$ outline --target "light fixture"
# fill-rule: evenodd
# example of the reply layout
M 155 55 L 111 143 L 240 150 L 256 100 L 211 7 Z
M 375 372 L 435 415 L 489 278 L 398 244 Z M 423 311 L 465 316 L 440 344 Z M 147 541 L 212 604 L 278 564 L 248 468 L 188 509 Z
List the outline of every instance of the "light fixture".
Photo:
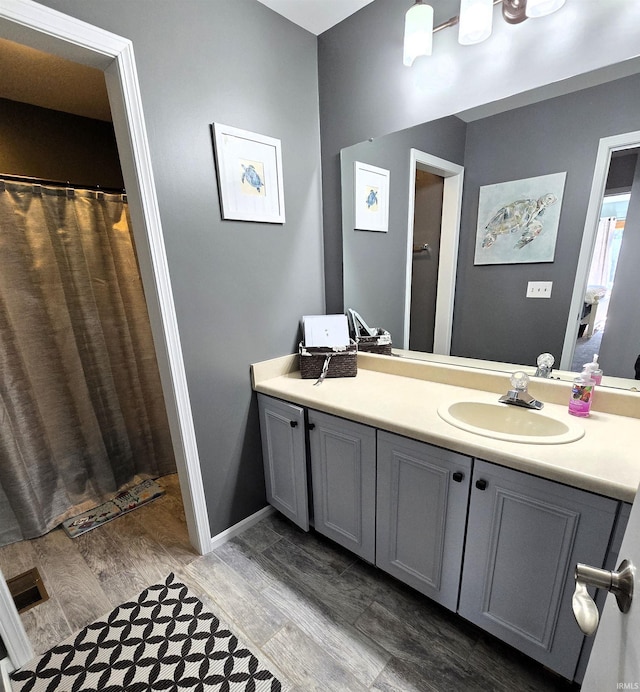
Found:
M 526 20 L 527 18 L 526 12 L 527 0 L 502 0 L 502 15 L 505 21 L 511 24 L 517 24 Z
M 483 41 L 489 37 L 492 31 L 493 13 L 493 0 L 461 0 L 459 20 L 459 32 L 458 39 L 460 44 L 465 45 L 472 45 Z
M 432 52 L 433 28 L 433 9 L 430 5 L 424 4 L 422 0 L 416 0 L 415 4 L 407 11 L 405 18 L 404 51 L 404 56 L 403 61 L 405 66 L 411 66 L 416 58 L 420 56 L 429 56 Z
M 542 17 L 552 13 L 560 9 L 565 4 L 565 0 L 527 0 L 526 7 L 526 17 L 533 18 Z
M 488 38 L 492 32 L 493 10 L 494 5 L 500 5 L 503 18 L 507 23 L 518 24 L 529 18 L 537 18 L 546 16 L 558 10 L 565 4 L 566 0 L 460 0 L 460 15 L 455 16 L 433 28 L 433 8 L 420 0 L 415 0 L 415 4 L 407 11 L 405 19 L 404 54 L 404 65 L 411 66 L 417 57 L 432 55 L 433 33 L 459 24 L 458 40 L 462 45 L 478 44 Z

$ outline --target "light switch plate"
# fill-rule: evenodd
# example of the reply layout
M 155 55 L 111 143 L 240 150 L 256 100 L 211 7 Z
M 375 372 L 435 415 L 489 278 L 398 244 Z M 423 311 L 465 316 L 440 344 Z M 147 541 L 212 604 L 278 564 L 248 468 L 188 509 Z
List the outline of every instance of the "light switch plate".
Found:
M 526 297 L 529 298 L 550 298 L 552 289 L 552 281 L 529 281 L 528 283 Z

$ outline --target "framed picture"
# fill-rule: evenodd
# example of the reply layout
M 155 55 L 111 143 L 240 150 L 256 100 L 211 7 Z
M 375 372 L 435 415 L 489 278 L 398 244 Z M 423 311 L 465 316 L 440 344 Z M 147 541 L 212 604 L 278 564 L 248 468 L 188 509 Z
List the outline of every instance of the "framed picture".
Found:
M 389 205 L 389 181 L 390 171 L 356 161 L 354 167 L 355 230 L 388 232 Z
M 566 172 L 558 173 L 480 187 L 474 265 L 553 262 L 554 258 Z
M 212 126 L 222 215 L 222 219 L 275 223 L 285 223 L 285 216 L 281 148 L 280 140 L 214 122 Z

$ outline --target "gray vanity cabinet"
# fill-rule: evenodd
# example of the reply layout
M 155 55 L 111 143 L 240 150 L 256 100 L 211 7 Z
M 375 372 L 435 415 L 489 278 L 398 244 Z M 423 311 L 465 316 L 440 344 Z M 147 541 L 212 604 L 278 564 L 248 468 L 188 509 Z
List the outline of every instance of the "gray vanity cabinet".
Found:
M 269 503 L 305 531 L 309 530 L 309 521 L 304 408 L 258 393 L 258 401 L 267 497 Z
M 386 432 L 378 431 L 378 449 L 376 556 L 377 566 L 453 611 L 456 610 L 460 580 L 472 461 L 470 457 Z
M 310 486 L 313 498 L 313 521 L 315 529 L 369 562 L 375 562 L 376 429 L 312 410 L 307 410 L 309 451 L 311 478 L 308 482 L 307 451 L 307 438 L 304 408 L 258 393 L 258 400 L 267 496 L 268 502 L 304 530 L 309 530 L 309 516 Z
M 375 428 L 315 411 L 308 410 L 309 441 L 312 475 L 314 526 L 316 530 L 371 563 L 375 562 L 376 464 L 376 432 Z
M 573 616 L 571 604 L 576 562 L 601 567 L 614 560 L 615 536 L 609 549 L 619 507 L 618 501 L 477 459 L 327 414 L 258 394 L 268 502 L 306 531 L 309 527 L 309 501 L 312 492 L 314 529 L 358 555 L 568 679 L 580 679 L 589 654 L 586 648 L 577 670 L 584 638 Z M 625 516 L 621 516 L 616 534 L 622 535 Z
M 603 567 L 619 503 L 611 499 L 485 462 L 476 460 L 474 466 L 459 609 L 461 615 L 568 679 L 573 679 L 584 638 L 572 615 L 571 599 L 574 588 L 574 569 L 577 562 Z

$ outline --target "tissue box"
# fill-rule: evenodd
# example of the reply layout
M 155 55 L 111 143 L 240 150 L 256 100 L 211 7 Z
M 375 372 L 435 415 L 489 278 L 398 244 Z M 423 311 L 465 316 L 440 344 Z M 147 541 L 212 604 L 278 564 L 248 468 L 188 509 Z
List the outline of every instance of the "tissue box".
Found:
M 325 364 L 328 360 L 327 372 L 325 377 L 329 378 L 342 377 L 353 377 L 357 375 L 357 344 L 351 339 L 348 347 L 306 347 L 300 341 L 299 350 L 300 371 L 302 379 L 318 379 L 322 373 Z
M 358 351 L 385 355 L 392 355 L 392 342 L 390 333 L 383 329 L 377 328 L 375 336 L 361 336 L 356 339 Z

